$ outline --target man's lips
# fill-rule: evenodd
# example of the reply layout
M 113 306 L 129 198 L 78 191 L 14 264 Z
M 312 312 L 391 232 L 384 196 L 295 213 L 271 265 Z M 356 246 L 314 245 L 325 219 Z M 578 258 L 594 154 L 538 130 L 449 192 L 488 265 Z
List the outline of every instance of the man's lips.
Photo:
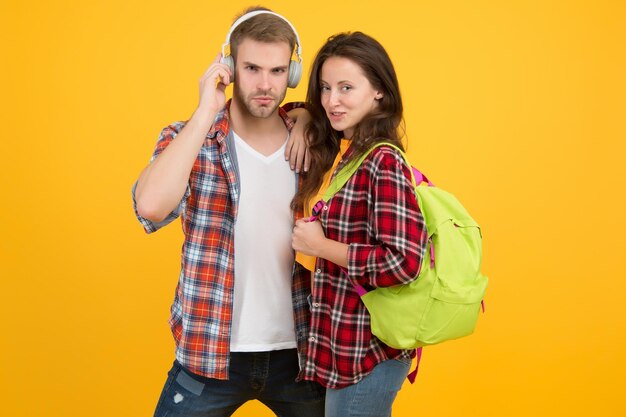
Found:
M 269 104 L 274 101 L 274 98 L 270 96 L 260 96 L 252 98 L 254 99 L 252 100 L 258 103 L 264 105 Z

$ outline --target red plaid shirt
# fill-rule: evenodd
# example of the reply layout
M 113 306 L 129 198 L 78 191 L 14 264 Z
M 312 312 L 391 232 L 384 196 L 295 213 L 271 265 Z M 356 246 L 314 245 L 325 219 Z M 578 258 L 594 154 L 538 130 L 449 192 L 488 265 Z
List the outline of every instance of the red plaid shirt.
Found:
M 372 152 L 342 189 L 329 201 L 319 217 L 328 238 L 348 244 L 348 275 L 337 264 L 318 258 L 315 272 L 311 305 L 311 328 L 308 341 L 308 351 L 304 379 L 317 381 L 328 388 L 340 388 L 354 384 L 371 372 L 376 364 L 388 359 L 411 360 L 414 350 L 398 350 L 385 345 L 370 332 L 370 317 L 353 284 L 358 283 L 367 290 L 410 282 L 418 275 L 425 248 L 427 236 L 423 219 L 411 181 L 411 174 L 401 155 L 389 147 L 381 147 Z M 337 170 L 344 164 L 340 163 Z
M 230 101 L 218 115 L 199 153 L 191 173 L 187 190 L 179 206 L 162 222 L 156 223 L 142 217 L 137 212 L 135 202 L 135 212 L 147 233 L 152 233 L 181 216 L 184 239 L 181 261 L 181 270 L 169 321 L 176 344 L 176 359 L 189 371 L 209 378 L 228 379 L 231 328 L 234 282 L 234 224 L 237 214 L 240 188 L 229 120 Z M 296 337 L 303 368 L 309 320 L 309 309 L 307 298 L 310 293 L 310 274 L 297 264 L 293 276 L 292 293 Z M 153 160 L 171 143 L 185 126 L 185 122 L 177 122 L 165 128 L 159 137 L 152 159 Z M 289 131 L 293 126 L 293 122 L 282 109 L 278 111 Z

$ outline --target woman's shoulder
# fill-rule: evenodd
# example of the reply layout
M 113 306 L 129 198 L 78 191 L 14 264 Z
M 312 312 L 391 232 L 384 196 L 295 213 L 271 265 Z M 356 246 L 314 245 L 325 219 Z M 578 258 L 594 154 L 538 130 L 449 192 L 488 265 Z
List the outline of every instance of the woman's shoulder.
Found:
M 381 169 L 388 168 L 392 168 L 396 169 L 404 165 L 404 159 L 399 149 L 388 143 L 384 143 L 372 150 L 364 161 L 364 164 L 368 164 L 373 168 Z

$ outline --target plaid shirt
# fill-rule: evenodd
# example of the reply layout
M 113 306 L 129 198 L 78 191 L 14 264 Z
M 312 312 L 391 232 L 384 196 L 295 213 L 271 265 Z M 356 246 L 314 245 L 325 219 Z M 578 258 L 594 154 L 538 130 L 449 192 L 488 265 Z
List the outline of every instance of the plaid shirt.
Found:
M 328 388 L 340 388 L 354 384 L 370 373 L 377 364 L 388 359 L 410 360 L 415 350 L 398 350 L 385 345 L 371 333 L 369 314 L 354 288 L 356 282 L 367 290 L 410 282 L 418 275 L 427 237 L 423 218 L 417 203 L 409 169 L 399 153 L 388 147 L 381 147 L 372 152 L 342 189 L 323 208 L 319 217 L 328 238 L 349 244 L 348 255 L 348 274 L 334 263 L 318 257 L 314 278 L 311 313 L 311 328 L 308 341 L 308 354 L 305 369 L 305 379 L 317 381 Z M 337 171 L 345 164 L 340 163 Z
M 186 192 L 179 206 L 164 221 L 156 223 L 142 217 L 137 212 L 135 200 L 135 212 L 147 233 L 152 233 L 181 216 L 184 239 L 182 251 L 181 270 L 169 321 L 176 344 L 176 359 L 189 371 L 205 377 L 228 380 L 231 327 L 234 285 L 234 224 L 236 218 L 240 191 L 237 164 L 229 121 L 230 100 L 223 110 L 218 114 L 193 166 Z M 296 337 L 301 359 L 300 369 L 303 369 L 309 321 L 309 309 L 307 298 L 310 293 L 310 274 L 297 264 L 294 268 L 292 291 Z M 172 142 L 185 125 L 185 122 L 177 122 L 165 128 L 159 138 L 151 160 L 153 160 Z M 289 131 L 293 126 L 293 121 L 289 119 L 283 108 L 278 111 Z

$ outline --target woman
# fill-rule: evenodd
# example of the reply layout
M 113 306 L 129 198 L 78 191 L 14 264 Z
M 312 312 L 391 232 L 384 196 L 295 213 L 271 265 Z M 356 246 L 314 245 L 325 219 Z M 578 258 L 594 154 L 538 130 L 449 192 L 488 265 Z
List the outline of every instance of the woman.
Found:
M 370 318 L 353 285 L 361 285 L 366 289 L 408 283 L 417 276 L 426 242 L 425 227 L 412 185 L 410 171 L 397 151 L 385 146 L 373 150 L 346 185 L 320 210 L 319 221 L 298 220 L 294 228 L 292 248 L 305 255 L 317 257 L 313 282 L 311 306 L 311 329 L 304 378 L 318 382 L 327 387 L 326 402 L 326 417 L 367 416 L 390 416 L 392 403 L 409 370 L 414 351 L 398 350 L 381 343 L 370 331 Z M 313 117 L 307 128 L 311 166 L 308 174 L 292 203 L 294 210 L 300 211 L 316 202 L 316 196 L 322 194 L 325 173 L 333 174 L 333 161 L 338 169 L 368 151 L 376 142 L 387 142 L 402 148 L 400 132 L 403 108 L 396 75 L 388 55 L 380 43 L 362 32 L 339 34 L 330 38 L 318 53 L 312 67 L 307 96 L 307 107 Z

